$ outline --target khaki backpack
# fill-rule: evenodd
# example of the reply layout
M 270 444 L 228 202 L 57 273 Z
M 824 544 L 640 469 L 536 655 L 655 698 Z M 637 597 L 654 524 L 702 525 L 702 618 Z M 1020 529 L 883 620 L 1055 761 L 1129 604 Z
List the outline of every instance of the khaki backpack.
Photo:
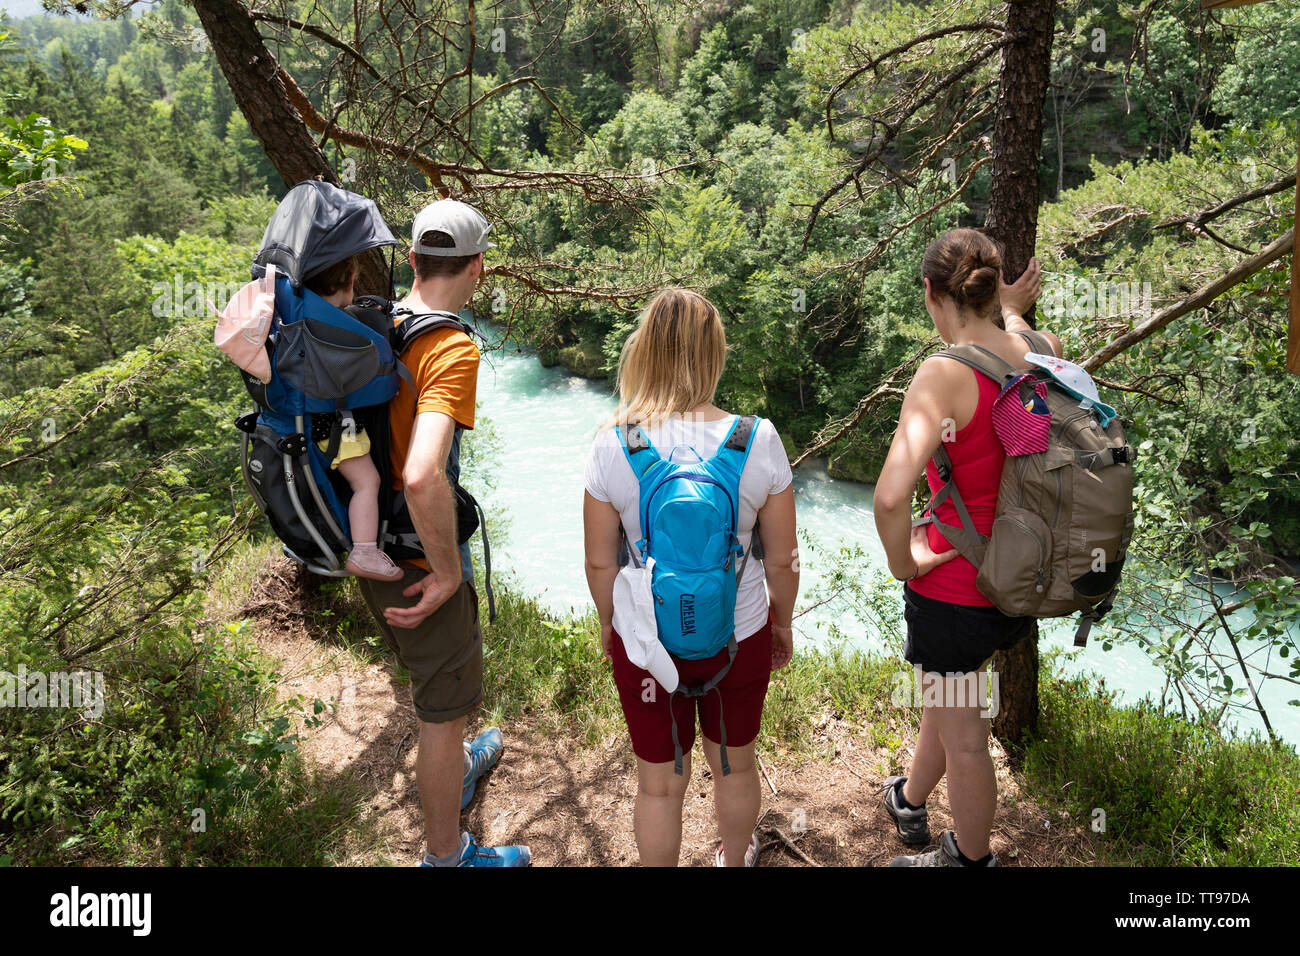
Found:
M 1116 416 L 1103 430 L 1091 409 L 1085 408 L 1042 367 L 1017 369 L 992 352 L 975 345 L 958 345 L 937 353 L 967 365 L 1005 387 L 1016 378 L 1031 375 L 1020 387 L 1041 381 L 1046 384 L 1046 402 L 1051 414 L 1047 450 L 1007 457 L 1000 480 L 996 514 L 990 537 L 978 533 L 952 478 L 952 461 L 942 443 L 932 459 L 943 483 L 916 524 L 934 523 L 951 545 L 978 569 L 976 587 L 1006 615 L 1048 618 L 1083 612 L 1073 643 L 1084 647 L 1091 626 L 1111 608 L 1133 528 L 1132 498 L 1134 453 Z M 934 509 L 951 497 L 962 526 L 946 525 L 933 516 Z M 1052 356 L 1050 344 L 1040 334 L 1020 332 L 1034 352 Z

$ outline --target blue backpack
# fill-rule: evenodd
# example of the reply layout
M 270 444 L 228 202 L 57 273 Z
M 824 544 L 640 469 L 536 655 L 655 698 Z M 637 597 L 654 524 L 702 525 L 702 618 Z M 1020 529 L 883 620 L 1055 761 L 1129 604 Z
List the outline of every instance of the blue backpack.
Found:
M 616 433 L 640 486 L 639 516 L 642 536 L 629 551 L 644 565 L 647 558 L 655 559 L 652 582 L 659 639 L 671 654 L 683 660 L 706 660 L 727 649 L 730 657 L 720 672 L 701 686 L 673 691 L 687 697 L 701 697 L 713 690 L 729 670 L 738 650 L 733 626 L 738 584 L 757 541 L 756 532 L 748 552 L 741 547 L 738 532 L 740 479 L 760 418 L 739 415 L 715 456 L 706 461 L 696 453 L 697 462 L 673 462 L 676 446 L 667 458 L 662 457 L 639 426 L 620 426 Z M 682 774 L 682 754 L 674 718 L 675 771 Z M 724 775 L 730 772 L 722 723 L 722 763 Z
M 342 555 L 352 548 L 348 508 L 352 488 L 331 466 L 348 419 L 370 436 L 370 455 L 381 477 L 391 478 L 388 404 L 404 379 L 414 388 L 414 381 L 400 356 L 417 337 L 443 327 L 470 331 L 453 313 L 402 314 L 383 298 L 365 295 L 341 310 L 302 285 L 308 275 L 352 254 L 396 242 L 370 200 L 319 181 L 308 181 L 291 189 L 270 223 L 251 273 L 259 279 L 273 263 L 279 272 L 274 284 L 275 312 L 265 344 L 272 375 L 268 384 L 240 369 L 244 384 L 257 407 L 234 422 L 242 435 L 241 468 L 249 491 L 280 540 L 284 554 L 318 576 L 347 576 Z M 380 546 L 395 560 L 424 557 L 401 491 L 393 491 L 391 480 L 380 480 Z M 456 429 L 447 473 L 456 497 L 458 544 L 464 545 L 477 529 L 482 533 L 489 618 L 495 618 L 486 530 L 479 505 L 458 483 L 460 429 Z

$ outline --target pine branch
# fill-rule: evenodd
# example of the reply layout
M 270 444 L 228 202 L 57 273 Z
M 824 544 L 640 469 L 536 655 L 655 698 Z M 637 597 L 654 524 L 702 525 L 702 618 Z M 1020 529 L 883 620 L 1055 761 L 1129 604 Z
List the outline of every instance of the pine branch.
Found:
M 1294 226 L 1263 250 L 1240 262 L 1226 273 L 1179 302 L 1165 308 L 1097 351 L 1079 364 L 1090 372 L 1100 367 L 1137 343 L 1142 341 L 1180 317 L 1207 305 L 1226 291 L 1292 251 L 1295 244 L 1295 230 Z

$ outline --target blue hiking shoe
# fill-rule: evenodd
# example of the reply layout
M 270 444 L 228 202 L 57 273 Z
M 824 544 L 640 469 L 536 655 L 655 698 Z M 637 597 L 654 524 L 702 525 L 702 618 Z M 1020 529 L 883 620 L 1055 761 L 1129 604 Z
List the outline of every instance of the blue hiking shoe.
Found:
M 461 810 L 467 807 L 475 793 L 477 780 L 499 761 L 503 748 L 503 739 L 500 730 L 492 726 L 479 734 L 472 743 L 466 741 L 466 750 L 467 756 L 462 795 Z
M 523 867 L 530 865 L 531 857 L 529 846 L 524 845 L 515 845 L 499 847 L 479 847 L 473 837 L 465 833 L 462 838 L 465 843 L 459 867 Z
M 516 845 L 500 847 L 480 847 L 468 832 L 463 832 L 461 837 L 459 862 L 454 865 L 461 867 L 523 867 L 530 865 L 531 857 L 529 846 L 524 845 Z M 421 867 L 434 867 L 427 856 L 419 865 Z

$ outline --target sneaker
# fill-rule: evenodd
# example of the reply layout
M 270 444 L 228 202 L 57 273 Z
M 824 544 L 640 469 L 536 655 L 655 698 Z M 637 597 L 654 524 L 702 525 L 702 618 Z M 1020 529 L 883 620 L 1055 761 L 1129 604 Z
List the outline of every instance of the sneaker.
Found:
M 530 865 L 531 857 L 529 846 L 517 845 L 498 847 L 479 847 L 473 837 L 467 832 L 462 834 L 462 845 L 460 862 L 456 865 L 463 867 L 521 867 Z M 426 862 L 421 862 L 420 866 L 432 866 Z
M 468 741 L 464 742 L 467 756 L 462 795 L 461 810 L 467 807 L 475 793 L 477 779 L 498 762 L 503 749 L 503 739 L 500 729 L 491 726 L 478 735 L 472 743 Z
M 908 778 L 904 776 L 891 776 L 884 781 L 884 806 L 895 822 L 898 835 L 906 845 L 924 845 L 930 843 L 931 835 L 928 826 L 928 814 L 924 806 L 916 810 L 904 808 L 899 802 L 903 785 Z
M 953 831 L 946 831 L 940 841 L 939 847 L 921 854 L 896 857 L 889 862 L 890 867 L 919 866 L 924 867 L 962 867 Z M 996 866 L 996 857 L 990 853 L 986 867 Z
M 395 581 L 403 578 L 403 572 L 387 554 L 377 548 L 354 548 L 349 555 L 345 566 L 347 571 L 354 576 L 383 581 Z
M 756 831 L 752 834 L 750 843 L 745 853 L 744 862 L 744 867 L 756 867 L 760 851 L 759 837 Z M 715 863 L 716 867 L 725 867 L 725 859 L 723 846 L 720 844 L 716 852 Z

